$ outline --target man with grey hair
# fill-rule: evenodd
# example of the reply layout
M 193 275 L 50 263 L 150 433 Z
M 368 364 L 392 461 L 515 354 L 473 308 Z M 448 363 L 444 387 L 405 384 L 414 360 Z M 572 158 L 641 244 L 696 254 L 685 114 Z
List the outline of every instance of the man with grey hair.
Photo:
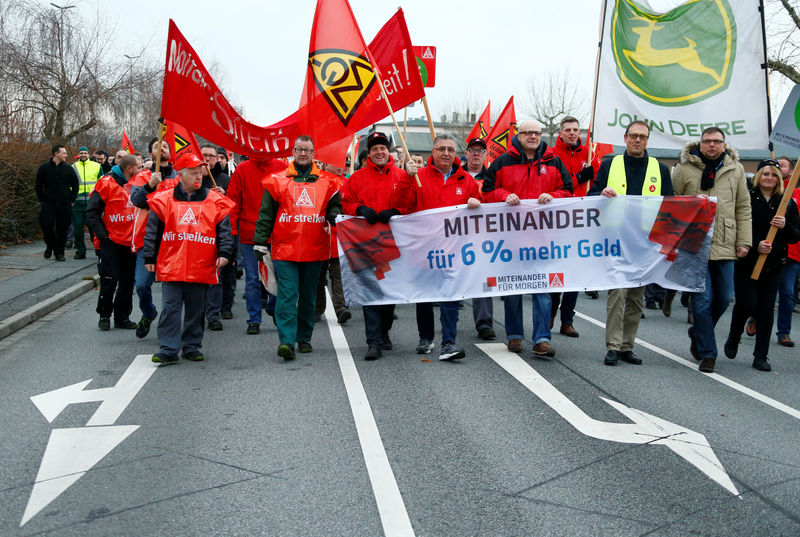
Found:
M 539 204 L 547 204 L 555 198 L 570 197 L 573 189 L 571 176 L 560 159 L 547 150 L 547 144 L 541 140 L 542 127 L 535 119 L 521 122 L 516 135 L 510 141 L 508 151 L 492 162 L 484 177 L 483 188 L 484 202 L 504 201 L 510 205 L 519 205 L 522 199 L 537 200 Z M 533 309 L 533 322 L 532 353 L 536 356 L 552 357 L 556 354 L 551 344 L 550 318 L 551 314 L 551 298 L 547 292 L 531 294 Z M 511 295 L 504 298 L 506 339 L 509 351 L 518 353 L 522 351 L 522 341 L 524 334 L 522 295 Z

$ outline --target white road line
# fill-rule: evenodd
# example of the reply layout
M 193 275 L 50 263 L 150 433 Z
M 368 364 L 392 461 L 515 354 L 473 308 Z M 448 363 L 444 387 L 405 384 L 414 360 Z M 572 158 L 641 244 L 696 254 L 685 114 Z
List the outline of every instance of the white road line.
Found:
M 415 534 L 386 453 L 368 400 L 342 328 L 337 322 L 331 299 L 328 294 L 325 315 L 347 393 L 366 466 L 379 512 L 385 535 L 389 537 L 414 536 Z
M 704 376 L 717 381 L 727 386 L 791 416 L 800 420 L 800 410 L 796 409 L 760 393 L 736 382 L 716 373 L 700 373 Z M 699 373 L 696 362 L 687 360 L 677 355 L 656 346 L 639 338 L 635 338 L 635 343 Z M 575 315 L 585 320 L 602 328 L 606 325 L 598 320 L 576 311 Z

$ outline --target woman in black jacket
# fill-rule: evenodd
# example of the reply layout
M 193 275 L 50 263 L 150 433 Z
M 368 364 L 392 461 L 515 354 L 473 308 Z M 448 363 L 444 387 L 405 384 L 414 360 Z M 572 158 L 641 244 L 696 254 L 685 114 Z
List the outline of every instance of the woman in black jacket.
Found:
M 761 371 L 771 371 L 767 355 L 774 318 L 774 305 L 787 257 L 788 245 L 800 241 L 800 220 L 796 204 L 791 200 L 784 216 L 775 216 L 784 191 L 779 165 L 775 160 L 769 159 L 760 162 L 754 179 L 751 194 L 753 244 L 758 247 L 751 248 L 747 256 L 736 261 L 734 277 L 735 300 L 729 334 L 724 347 L 725 356 L 735 358 L 743 329 L 748 318 L 752 316 L 756 322 L 756 332 L 753 367 Z M 762 253 L 767 256 L 758 281 L 750 278 L 758 257 Z M 779 228 L 774 240 L 771 244 L 765 239 L 771 226 Z

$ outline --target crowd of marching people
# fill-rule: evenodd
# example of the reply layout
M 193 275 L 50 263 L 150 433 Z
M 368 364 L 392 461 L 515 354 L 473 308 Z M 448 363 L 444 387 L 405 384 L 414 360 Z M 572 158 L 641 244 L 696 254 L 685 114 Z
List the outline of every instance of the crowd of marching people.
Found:
M 86 258 L 85 225 L 98 257 L 100 285 L 97 307 L 99 330 L 128 329 L 144 339 L 155 322 L 159 346 L 151 360 L 163 364 L 204 360 L 202 345 L 205 330 L 223 331 L 223 320 L 232 319 L 238 279 L 244 277 L 245 334 L 258 335 L 264 311 L 278 328 L 277 355 L 291 361 L 298 353 L 311 353 L 314 327 L 324 313 L 328 286 L 337 322 L 344 325 L 353 315 L 343 293 L 336 234 L 338 215 L 360 217 L 370 226 L 418 211 L 457 205 L 476 211 L 482 203 L 501 202 L 516 206 L 524 199 L 546 204 L 557 198 L 580 196 L 690 195 L 716 197 L 716 216 L 704 293 L 685 293 L 680 300 L 689 310 L 687 345 L 701 372 L 715 372 L 718 353 L 715 327 L 731 303 L 735 303 L 722 351 L 726 357 L 735 359 L 743 332 L 756 338 L 752 367 L 769 372 L 768 353 L 778 300 L 776 344 L 791 347 L 792 314 L 796 311 L 800 248 L 799 194 L 780 215 L 781 198 L 794 168 L 789 158 L 763 160 L 750 181 L 734 149 L 726 145 L 724 130 L 711 126 L 684 148 L 678 164 L 671 169 L 647 153 L 648 123 L 633 120 L 624 133 L 624 153 L 600 161 L 581 140 L 578 119 L 565 117 L 553 148 L 542 140 L 542 126 L 534 120 L 522 121 L 506 152 L 485 167 L 487 146 L 483 138 L 470 139 L 462 156 L 452 135 L 436 136 L 428 162 L 393 147 L 385 133 L 371 132 L 354 172 L 316 161 L 314 139 L 303 135 L 293 141 L 292 159 L 251 158 L 234 165 L 225 149 L 204 143 L 200 155 L 188 153 L 175 160 L 166 141 L 151 140 L 147 156 L 80 148 L 73 163 L 64 146 L 53 146 L 51 159 L 38 169 L 35 189 L 41 204 L 40 221 L 46 245 L 43 257 L 65 262 L 65 248 L 74 246 L 76 259 Z M 534 356 L 553 357 L 552 331 L 558 319 L 560 335 L 579 338 L 573 322 L 578 292 L 503 296 L 505 339 L 509 352 L 521 353 L 526 339 Z M 633 346 L 645 306 L 671 314 L 675 291 L 652 285 L 608 291 L 604 364 L 642 363 Z M 430 354 L 436 346 L 435 305 L 439 310 L 439 360 L 464 359 L 466 352 L 456 339 L 461 302 L 416 303 L 419 354 Z M 376 360 L 393 347 L 391 334 L 395 305 L 367 305 L 363 307 L 366 360 Z M 476 336 L 487 341 L 497 338 L 492 298 L 471 300 Z M 532 333 L 525 334 L 524 303 L 531 303 Z M 161 281 L 161 305 L 153 303 L 152 285 Z M 764 259 L 759 279 L 750 278 L 759 257 Z M 132 321 L 134 290 L 140 312 L 139 321 Z

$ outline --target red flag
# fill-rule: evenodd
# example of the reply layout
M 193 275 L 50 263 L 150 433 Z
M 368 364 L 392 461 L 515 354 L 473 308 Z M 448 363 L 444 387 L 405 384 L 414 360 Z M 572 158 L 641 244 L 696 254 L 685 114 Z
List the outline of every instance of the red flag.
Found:
M 434 46 L 415 46 L 414 49 L 415 58 L 423 83 L 425 87 L 435 87 L 436 47 Z
M 507 151 L 509 142 L 513 136 L 517 133 L 515 112 L 513 98 L 512 96 L 501 113 L 491 130 L 487 142 L 487 162 L 490 163 L 499 156 Z
M 486 139 L 490 130 L 490 100 L 476 123 L 471 130 L 465 140 L 468 145 L 471 139 L 476 138 Z
M 170 149 L 170 162 L 175 163 L 181 157 L 187 154 L 195 154 L 199 159 L 203 160 L 201 149 L 194 135 L 184 127 L 179 124 L 169 120 L 165 120 L 166 128 L 166 133 L 164 138 Z
M 122 145 L 121 150 L 123 150 L 129 153 L 130 154 L 134 154 L 135 150 L 132 145 L 127 135 L 123 129 L 122 138 Z

